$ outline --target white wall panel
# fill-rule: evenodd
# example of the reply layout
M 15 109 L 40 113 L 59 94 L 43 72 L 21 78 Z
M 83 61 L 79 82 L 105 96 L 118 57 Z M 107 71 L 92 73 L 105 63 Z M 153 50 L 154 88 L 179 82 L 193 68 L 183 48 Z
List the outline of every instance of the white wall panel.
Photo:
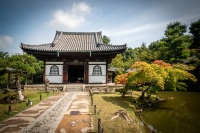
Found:
M 98 65 L 99 66 L 101 67 L 102 75 L 106 75 L 106 65 Z M 89 75 L 92 75 L 93 71 L 93 67 L 96 66 L 96 65 L 89 65 Z
M 46 75 L 46 77 L 50 82 L 51 83 L 62 83 L 63 81 L 63 76 L 50 76 Z
M 98 66 L 96 65 L 89 65 L 89 83 L 106 83 L 106 65 L 102 65 L 98 64 L 99 67 L 100 66 L 101 67 L 102 75 L 92 75 L 93 73 L 93 68 L 96 66 Z
M 49 75 L 50 73 L 50 68 L 55 65 L 47 65 L 44 67 L 46 67 L 45 71 L 46 69 L 45 73 L 46 73 L 45 77 L 49 79 L 50 83 L 63 83 L 63 65 L 56 65 L 59 69 L 59 75 Z
M 45 71 L 46 75 L 49 75 L 50 73 L 50 68 L 55 65 L 51 65 L 46 65 L 46 73 Z M 58 66 L 59 70 L 59 75 L 63 75 L 63 65 L 57 65 L 55 66 Z
M 89 83 L 106 83 L 106 76 L 89 76 Z

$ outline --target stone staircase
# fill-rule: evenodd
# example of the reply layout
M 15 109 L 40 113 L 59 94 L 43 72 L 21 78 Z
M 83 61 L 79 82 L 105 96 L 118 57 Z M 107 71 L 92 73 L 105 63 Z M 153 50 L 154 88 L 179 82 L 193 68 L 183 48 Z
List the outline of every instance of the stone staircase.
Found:
M 64 90 L 68 92 L 80 92 L 84 90 L 84 85 L 81 85 L 76 84 L 72 85 L 64 85 Z

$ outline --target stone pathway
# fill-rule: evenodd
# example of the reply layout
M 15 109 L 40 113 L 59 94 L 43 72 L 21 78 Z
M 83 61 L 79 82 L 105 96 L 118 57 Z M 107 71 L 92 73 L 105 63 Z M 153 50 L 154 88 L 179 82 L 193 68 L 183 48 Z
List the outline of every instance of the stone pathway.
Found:
M 89 112 L 89 108 L 90 106 L 88 93 L 84 92 L 78 92 L 73 102 L 70 107 L 66 113 L 66 114 L 70 115 L 70 113 L 74 111 L 78 111 L 80 115 L 81 114 L 88 114 Z
M 71 92 L 69 93 L 65 93 L 65 96 L 63 97 L 57 102 L 47 110 L 39 117 L 23 130 L 22 133 L 54 133 L 56 129 L 63 117 L 65 113 L 68 109 L 73 101 L 75 97 L 77 92 Z
M 53 133 L 57 131 L 60 133 L 60 131 L 64 132 L 66 132 L 64 128 L 60 130 L 59 125 L 63 125 L 63 122 L 66 126 L 64 119 L 65 115 L 71 116 L 69 115 L 74 115 L 73 112 L 80 114 L 87 114 L 89 113 L 89 105 L 90 107 L 88 93 L 86 92 L 63 92 L 56 95 L 50 97 L 36 105 L 31 107 L 24 111 L 0 123 L 0 133 L 49 133 Z M 91 128 L 92 123 L 90 126 L 86 125 L 82 127 L 84 131 L 80 132 L 84 132 Z M 88 120 L 84 119 L 84 121 L 90 121 L 89 114 L 86 119 Z M 79 119 L 83 119 L 81 115 Z
M 93 122 L 89 115 L 89 110 L 90 104 L 89 97 L 87 92 L 77 92 L 76 96 L 69 109 L 66 111 L 64 116 L 56 130 L 56 133 L 85 133 L 90 130 L 93 130 Z
M 65 92 L 61 92 L 48 98 L 43 101 L 42 101 L 38 104 L 31 107 L 19 113 L 14 116 L 7 119 L 1 122 L 0 123 L 0 133 L 19 133 L 26 127 L 43 113 L 51 106 L 56 103 L 59 99 L 65 95 Z

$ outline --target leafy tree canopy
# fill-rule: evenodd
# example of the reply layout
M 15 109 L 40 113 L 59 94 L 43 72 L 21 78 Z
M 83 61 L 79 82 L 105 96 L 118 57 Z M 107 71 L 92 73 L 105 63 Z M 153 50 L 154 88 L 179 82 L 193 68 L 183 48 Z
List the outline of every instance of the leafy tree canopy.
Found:
M 130 58 L 126 60 L 124 58 L 122 54 L 117 54 L 116 56 L 112 61 L 110 65 L 110 67 L 116 68 L 116 73 L 117 75 L 120 74 L 126 73 L 127 71 L 130 67 L 132 63 L 133 62 L 131 58 Z
M 165 42 L 164 45 L 165 52 L 163 53 L 165 58 L 165 60 L 167 60 L 171 63 L 175 63 L 182 62 L 183 59 L 187 59 L 190 55 L 190 51 L 189 48 L 191 43 L 188 35 L 185 35 L 185 34 L 187 30 L 187 26 L 184 24 L 179 23 L 181 22 L 173 22 L 168 25 L 166 30 L 165 33 L 165 38 L 162 40 Z
M 190 47 L 190 48 L 195 49 L 200 49 L 200 18 L 198 21 L 194 22 L 191 23 L 190 27 L 189 27 L 192 39 L 192 43 Z
M 195 76 L 190 73 L 182 68 L 182 65 L 176 65 L 172 66 L 169 64 L 162 61 L 155 61 L 154 63 L 150 64 L 149 64 L 145 62 L 137 62 L 133 63 L 130 69 L 133 70 L 128 73 L 122 74 L 123 75 L 118 75 L 115 79 L 115 83 L 119 84 L 123 84 L 127 86 L 147 86 L 147 88 L 143 89 L 141 97 L 144 98 L 145 93 L 151 88 L 152 92 L 154 92 L 158 90 L 159 89 L 166 89 L 175 90 L 179 89 L 181 90 L 186 89 L 187 86 L 185 82 L 182 81 L 189 80 L 194 81 L 195 83 L 196 79 Z M 184 67 L 188 69 L 186 65 Z
M 26 54 L 17 54 L 10 56 L 9 55 L 7 52 L 1 52 L 0 55 L 0 62 L 1 60 L 0 67 L 0 77 L 1 81 L 0 83 L 3 84 L 7 83 L 7 80 L 9 80 L 6 72 L 7 72 L 12 69 L 12 73 L 14 73 L 18 75 L 18 76 L 21 75 L 21 76 L 25 74 L 29 75 L 33 75 L 37 73 L 42 73 L 43 61 L 38 61 L 34 56 Z M 11 75 L 12 78 L 15 75 Z
M 0 72 L 6 68 L 8 63 L 8 60 L 7 59 L 9 56 L 8 52 L 0 52 L 0 63 L 1 61 L 0 66 Z M 1 72 L 0 74 L 1 76 Z
M 43 62 L 38 62 L 36 58 L 33 56 L 28 54 L 24 54 L 20 55 L 21 54 L 15 54 L 17 55 L 13 55 L 8 59 L 9 61 L 9 66 L 10 68 L 14 68 L 16 71 L 21 72 L 27 72 L 29 74 L 36 74 L 37 71 L 39 71 L 40 73 L 41 69 L 41 63 Z
M 103 34 L 103 38 L 102 39 L 104 44 L 110 44 L 111 41 L 110 38 L 104 35 Z

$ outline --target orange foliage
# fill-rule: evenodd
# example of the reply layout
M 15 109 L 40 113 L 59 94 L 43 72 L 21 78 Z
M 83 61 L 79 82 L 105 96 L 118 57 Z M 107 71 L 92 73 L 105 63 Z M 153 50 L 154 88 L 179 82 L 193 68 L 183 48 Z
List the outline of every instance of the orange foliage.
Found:
M 157 64 L 161 66 L 166 67 L 172 66 L 170 65 L 172 64 L 167 63 L 162 60 L 156 60 L 152 63 Z
M 121 84 L 126 85 L 128 82 L 128 73 L 124 73 L 126 74 L 117 75 L 115 78 L 115 83 L 117 84 Z

